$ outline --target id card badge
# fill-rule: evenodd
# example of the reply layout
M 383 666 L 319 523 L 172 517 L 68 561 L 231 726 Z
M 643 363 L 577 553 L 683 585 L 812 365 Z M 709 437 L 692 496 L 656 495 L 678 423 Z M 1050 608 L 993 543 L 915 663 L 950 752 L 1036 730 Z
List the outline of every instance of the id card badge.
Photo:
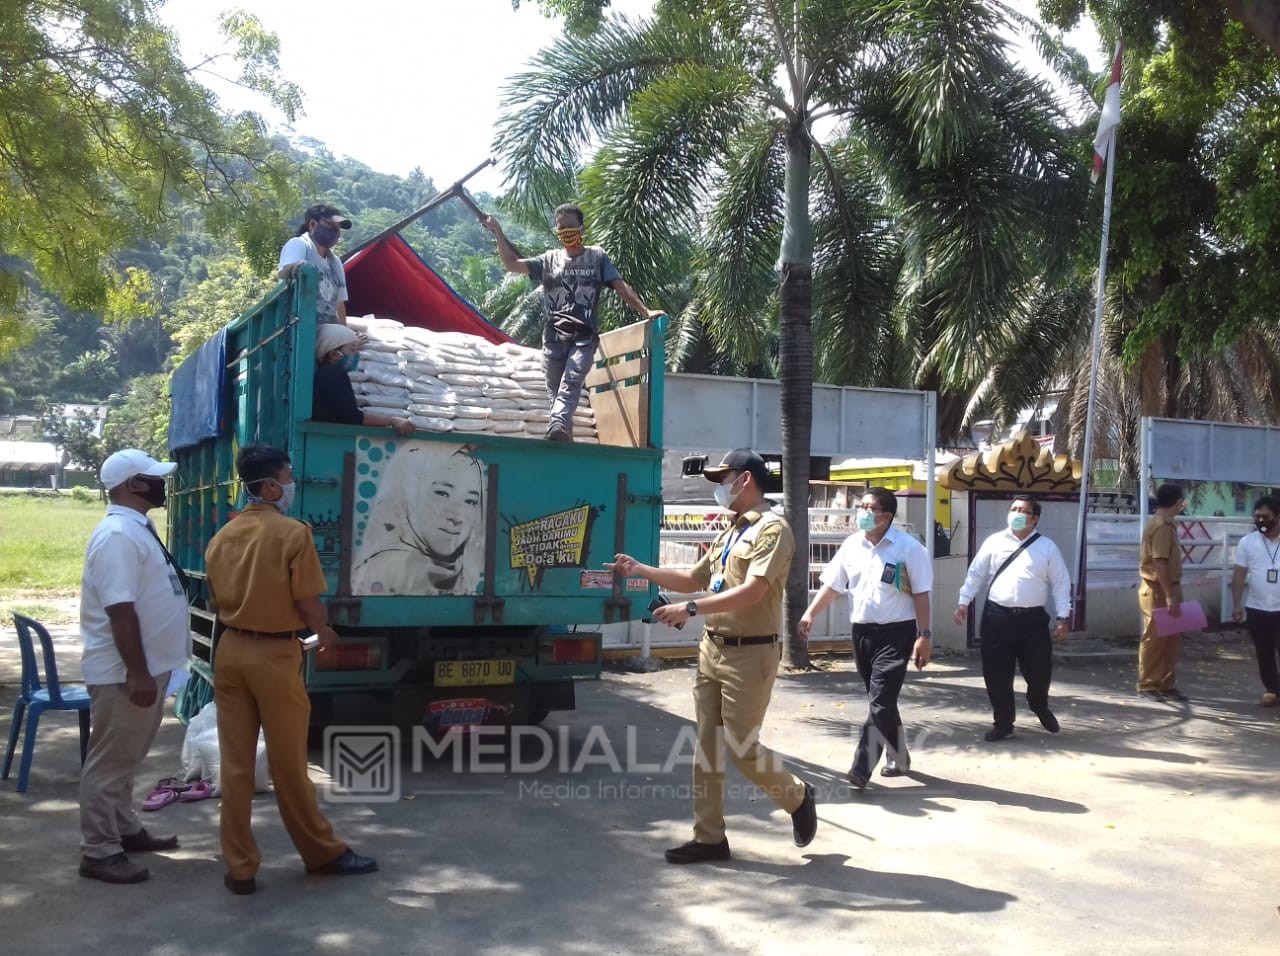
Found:
M 175 595 L 184 596 L 184 591 L 175 572 L 169 571 L 168 576 L 172 590 Z
M 1280 570 L 1273 568 L 1267 571 L 1266 577 L 1267 583 L 1274 584 L 1280 581 Z
M 725 583 L 725 578 L 721 575 L 716 575 L 711 582 L 709 590 L 713 593 L 719 593 L 724 589 Z
M 881 583 L 891 584 L 895 582 L 897 571 L 897 563 L 886 563 L 880 579 Z

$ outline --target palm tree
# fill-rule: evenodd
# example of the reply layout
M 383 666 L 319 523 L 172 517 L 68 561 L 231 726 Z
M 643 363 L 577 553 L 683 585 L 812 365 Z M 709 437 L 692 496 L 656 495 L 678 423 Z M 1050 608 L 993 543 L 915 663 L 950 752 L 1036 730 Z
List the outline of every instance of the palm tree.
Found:
M 960 411 L 943 416 L 944 430 L 958 429 L 969 386 L 982 379 L 1010 332 L 1023 327 L 1044 273 L 1068 267 L 1078 191 L 1066 170 L 1076 160 L 1049 90 L 1012 67 L 1005 53 L 1006 9 L 981 0 L 917 0 L 888 4 L 860 0 L 659 0 L 654 20 L 607 19 L 590 37 L 561 38 L 509 82 L 506 94 L 515 107 L 501 122 L 495 145 L 508 166 L 513 200 L 538 219 L 565 197 L 582 196 L 594 241 L 608 248 L 631 283 L 675 314 L 676 354 L 696 355 L 703 340 L 744 367 L 775 367 L 782 381 L 785 506 L 800 556 L 809 554 L 807 517 L 815 337 L 818 368 L 860 384 L 898 384 L 902 374 L 942 392 Z M 793 561 L 785 604 L 790 664 L 807 663 L 794 627 L 808 600 L 807 561 Z M 663 292 L 692 274 L 693 292 L 679 312 Z

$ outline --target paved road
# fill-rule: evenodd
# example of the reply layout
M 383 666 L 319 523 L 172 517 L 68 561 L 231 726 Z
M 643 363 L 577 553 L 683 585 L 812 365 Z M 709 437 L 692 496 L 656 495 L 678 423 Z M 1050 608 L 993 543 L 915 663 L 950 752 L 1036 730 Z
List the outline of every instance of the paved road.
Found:
M 1175 707 L 1134 698 L 1130 663 L 1059 665 L 1054 694 L 1064 732 L 1052 738 L 1021 714 L 1017 737 L 995 746 L 980 741 L 989 719 L 975 661 L 953 655 L 910 679 L 902 703 L 916 746 L 914 775 L 852 794 L 842 780 L 852 752 L 850 724 L 861 719 L 865 701 L 848 662 L 779 680 L 765 736 L 819 792 L 820 835 L 808 849 L 794 848 L 786 815 L 738 787 L 728 801 L 733 861 L 712 866 L 671 867 L 660 853 L 690 835 L 687 764 L 693 670 L 681 665 L 650 674 L 613 674 L 582 688 L 579 712 L 550 718 L 551 755 L 531 736 L 514 753 L 490 741 L 460 751 L 464 767 L 427 755 L 416 770 L 406 743 L 400 800 L 328 804 L 341 835 L 383 864 L 379 875 L 342 880 L 305 877 L 266 795 L 254 809 L 265 860 L 256 897 L 234 898 L 221 887 L 216 800 L 168 807 L 147 822 L 157 831 L 180 833 L 183 850 L 149 860 L 154 879 L 140 886 L 111 887 L 77 877 L 76 722 L 65 714 L 45 718 L 29 794 L 0 783 L 0 939 L 6 952 L 182 954 L 401 953 L 989 953 L 1004 952 L 1091 953 L 1273 952 L 1280 943 L 1280 828 L 1276 827 L 1280 715 L 1257 707 L 1251 648 L 1232 638 L 1200 638 L 1181 678 L 1194 703 Z M 7 734 L 18 674 L 11 633 L 0 636 L 0 739 Z M 177 770 L 182 727 L 169 718 L 149 762 L 146 783 Z

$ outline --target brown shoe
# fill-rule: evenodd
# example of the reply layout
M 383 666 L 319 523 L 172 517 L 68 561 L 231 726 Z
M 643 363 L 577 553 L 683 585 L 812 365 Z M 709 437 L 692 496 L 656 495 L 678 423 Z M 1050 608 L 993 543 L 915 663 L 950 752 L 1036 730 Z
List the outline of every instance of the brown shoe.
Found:
M 1268 691 L 1263 694 L 1259 702 L 1262 707 L 1273 707 L 1280 703 L 1280 695 Z
M 122 849 L 127 853 L 164 851 L 179 849 L 179 841 L 177 835 L 163 836 L 153 836 L 144 828 L 136 833 L 128 835 L 122 835 L 121 840 Z
M 131 862 L 124 852 L 102 859 L 93 859 L 82 856 L 79 868 L 79 876 L 116 884 L 140 883 L 149 879 L 149 872 L 147 868 Z

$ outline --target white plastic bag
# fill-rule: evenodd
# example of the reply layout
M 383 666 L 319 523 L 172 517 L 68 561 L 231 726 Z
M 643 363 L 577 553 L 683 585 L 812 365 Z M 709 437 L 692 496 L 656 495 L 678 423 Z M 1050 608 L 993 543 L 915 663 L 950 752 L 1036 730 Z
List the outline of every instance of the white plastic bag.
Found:
M 182 777 L 186 780 L 208 780 L 214 796 L 220 795 L 220 756 L 217 726 L 216 703 L 211 701 L 189 722 L 182 746 L 181 756 L 183 768 Z M 264 734 L 259 730 L 255 759 L 254 788 L 257 793 L 267 792 L 269 788 L 269 773 Z

